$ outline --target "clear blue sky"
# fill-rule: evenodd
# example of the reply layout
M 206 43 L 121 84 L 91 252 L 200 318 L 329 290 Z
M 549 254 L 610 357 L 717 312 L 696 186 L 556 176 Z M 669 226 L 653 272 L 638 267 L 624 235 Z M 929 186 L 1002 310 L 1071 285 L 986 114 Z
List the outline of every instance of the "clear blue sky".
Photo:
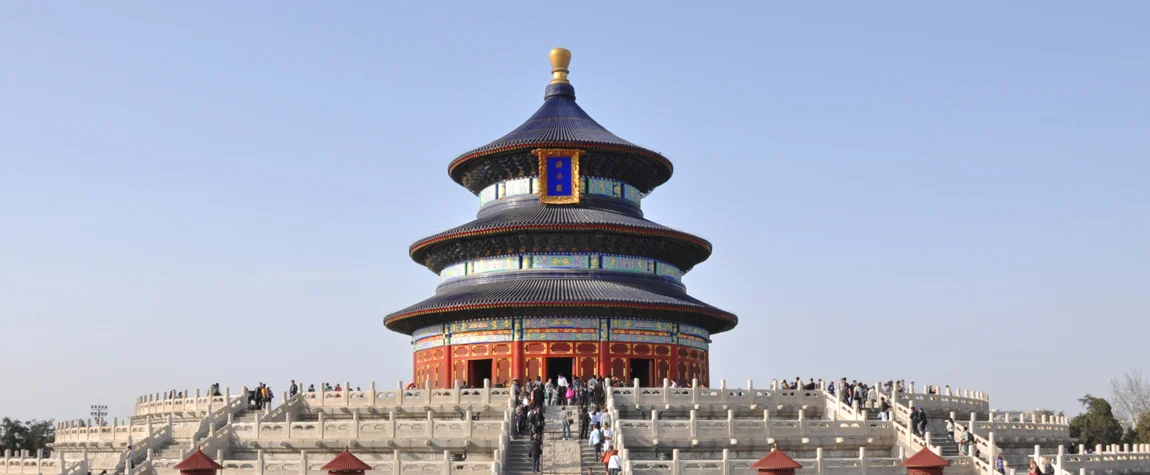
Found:
M 571 79 L 584 109 L 616 134 L 664 153 L 676 164 L 676 176 L 643 202 L 649 219 L 704 236 L 716 246 L 713 257 L 684 278 L 691 294 L 741 316 L 739 328 L 714 338 L 712 373 L 733 380 L 807 377 L 909 380 L 982 389 L 1004 410 L 1049 407 L 1075 413 L 1082 394 L 1108 395 L 1107 381 L 1132 368 L 1150 369 L 1150 190 L 1150 32 L 1146 2 L 971 2 L 941 7 L 914 2 L 795 5 L 763 1 L 708 8 L 647 3 L 470 3 L 441 8 L 356 2 L 54 4 L 19 1 L 0 5 L 0 376 L 0 416 L 78 418 L 97 400 L 122 417 L 142 393 L 269 382 L 278 393 L 290 380 L 394 383 L 411 377 L 409 338 L 383 329 L 381 316 L 431 295 L 438 278 L 405 254 L 411 241 L 472 219 L 479 201 L 445 175 L 449 160 L 516 127 L 541 104 L 552 46 L 572 49 Z

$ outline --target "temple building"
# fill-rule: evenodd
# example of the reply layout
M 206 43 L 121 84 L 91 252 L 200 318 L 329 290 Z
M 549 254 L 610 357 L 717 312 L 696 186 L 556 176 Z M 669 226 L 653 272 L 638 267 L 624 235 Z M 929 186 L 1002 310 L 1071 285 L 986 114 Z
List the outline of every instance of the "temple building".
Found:
M 673 165 L 664 155 L 620 138 L 596 122 L 576 102 L 575 90 L 567 79 L 570 51 L 558 47 L 550 52 L 552 78 L 545 90 L 543 105 L 524 123 L 501 138 L 460 155 L 448 164 L 449 177 L 478 196 L 479 209 L 476 220 L 416 241 L 409 250 L 412 259 L 441 276 L 434 296 L 384 317 L 385 327 L 412 337 L 414 381 L 439 388 L 452 386 L 457 381 L 480 386 L 485 378 L 498 385 L 517 379 L 599 376 L 656 385 L 665 378 L 685 383 L 693 379 L 708 384 L 710 335 L 735 328 L 737 316 L 688 296 L 681 278 L 710 255 L 713 247 L 705 239 L 646 220 L 641 205 L 643 198 L 672 177 Z

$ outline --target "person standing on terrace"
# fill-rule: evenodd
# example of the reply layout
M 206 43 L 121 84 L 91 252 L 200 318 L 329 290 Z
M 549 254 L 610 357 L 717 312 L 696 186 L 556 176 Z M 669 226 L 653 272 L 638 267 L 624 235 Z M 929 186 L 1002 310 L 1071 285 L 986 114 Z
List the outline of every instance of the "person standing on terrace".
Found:
M 567 394 L 568 382 L 565 376 L 559 374 L 557 381 L 557 396 L 560 405 L 567 405 Z

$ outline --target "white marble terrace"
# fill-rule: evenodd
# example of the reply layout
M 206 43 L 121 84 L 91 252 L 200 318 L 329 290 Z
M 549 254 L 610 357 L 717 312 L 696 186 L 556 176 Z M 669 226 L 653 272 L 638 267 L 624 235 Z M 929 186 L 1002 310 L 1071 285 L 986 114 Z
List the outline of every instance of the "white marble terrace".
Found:
M 942 394 L 915 393 L 912 385 L 904 393 L 881 393 L 893 404 L 891 421 L 878 420 L 873 400 L 847 405 L 823 390 L 781 390 L 775 381 L 759 389 L 750 380 L 744 388 L 727 388 L 725 380 L 716 388 L 626 387 L 612 388 L 607 395 L 607 410 L 615 424 L 613 447 L 621 450 L 628 475 L 737 475 L 754 473 L 748 467 L 773 447 L 779 447 L 804 466 L 799 475 L 832 474 L 894 475 L 907 473 L 899 464 L 924 446 L 950 460 L 949 475 L 990 475 L 992 457 L 1002 452 L 1012 467 L 1023 468 L 1030 457 L 1049 457 L 1060 475 L 1150 474 L 1150 445 L 1097 447 L 1091 455 L 1065 453 L 1072 445 L 1067 418 L 991 411 L 988 396 L 983 392 L 945 388 Z M 274 408 L 251 409 L 244 398 L 225 389 L 221 396 L 192 395 L 170 399 L 161 392 L 138 398 L 133 419 L 96 425 L 78 421 L 60 422 L 53 454 L 48 458 L 6 452 L 0 463 L 0 474 L 47 474 L 84 475 L 93 470 L 126 475 L 176 475 L 173 466 L 197 448 L 224 464 L 224 475 L 321 475 L 320 467 L 347 446 L 378 472 L 393 474 L 500 474 L 509 448 L 511 389 L 486 387 L 471 389 L 378 389 L 373 382 L 364 390 L 302 392 L 291 398 L 284 392 Z M 962 455 L 933 436 L 945 417 L 955 417 L 959 431 L 971 427 L 979 456 Z M 923 407 L 932 420 L 925 437 L 914 435 L 907 425 L 911 407 Z

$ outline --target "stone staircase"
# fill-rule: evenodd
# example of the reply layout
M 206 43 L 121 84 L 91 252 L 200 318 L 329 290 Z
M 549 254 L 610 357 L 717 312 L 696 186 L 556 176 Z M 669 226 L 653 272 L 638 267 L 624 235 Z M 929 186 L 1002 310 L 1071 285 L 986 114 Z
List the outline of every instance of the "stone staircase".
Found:
M 512 439 L 509 446 L 505 465 L 504 466 L 504 473 L 508 475 L 527 474 L 534 474 L 533 467 L 530 455 L 531 442 L 529 437 L 525 436 L 520 436 Z M 548 455 L 545 448 L 544 456 Z

